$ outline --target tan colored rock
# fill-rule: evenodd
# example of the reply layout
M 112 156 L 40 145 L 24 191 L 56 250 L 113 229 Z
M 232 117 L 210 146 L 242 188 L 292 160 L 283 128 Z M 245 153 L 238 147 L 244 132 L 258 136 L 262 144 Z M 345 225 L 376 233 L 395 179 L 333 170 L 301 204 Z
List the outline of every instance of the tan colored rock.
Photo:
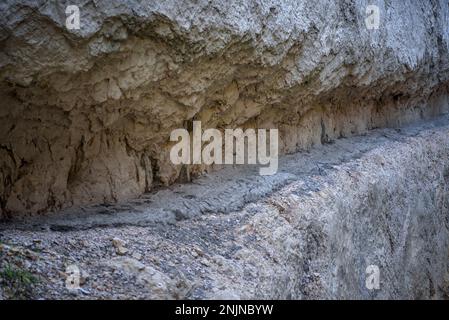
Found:
M 112 243 L 116 250 L 116 253 L 119 255 L 125 255 L 128 251 L 128 250 L 125 246 L 125 244 L 123 240 L 119 238 L 116 237 L 112 239 Z
M 115 269 L 118 269 L 136 277 L 138 283 L 142 284 L 154 299 L 174 299 L 170 292 L 175 288 L 175 286 L 171 279 L 164 274 L 149 266 L 147 266 L 135 259 L 127 257 L 121 257 L 110 260 L 107 264 Z

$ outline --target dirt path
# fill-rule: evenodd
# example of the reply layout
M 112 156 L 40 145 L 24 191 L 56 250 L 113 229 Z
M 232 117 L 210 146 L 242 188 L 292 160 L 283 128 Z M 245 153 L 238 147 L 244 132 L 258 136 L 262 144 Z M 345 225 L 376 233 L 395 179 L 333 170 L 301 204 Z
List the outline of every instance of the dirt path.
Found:
M 43 217 L 36 217 L 0 224 L 0 298 L 114 298 L 250 298 L 399 297 L 443 295 L 445 290 L 437 280 L 441 278 L 444 267 L 439 261 L 448 243 L 449 116 L 444 116 L 436 120 L 400 129 L 375 130 L 363 136 L 344 139 L 304 152 L 286 156 L 280 160 L 278 175 L 259 177 L 257 167 L 228 168 L 203 177 L 189 184 L 177 185 L 122 204 L 94 206 L 68 210 Z M 391 264 L 385 275 L 390 281 L 382 290 L 372 293 L 363 288 L 365 266 L 371 259 L 382 265 Z M 419 260 L 407 262 L 407 251 L 411 246 L 437 262 L 428 265 Z M 80 289 L 68 289 L 66 279 L 73 264 L 80 272 Z M 417 273 L 416 278 L 404 279 L 399 270 L 404 268 L 400 260 Z M 423 236 L 422 243 L 410 245 L 409 233 Z M 422 281 L 413 294 L 401 289 L 414 282 Z M 431 223 L 422 230 L 417 226 L 422 219 L 431 219 Z M 430 271 L 424 283 L 420 275 Z

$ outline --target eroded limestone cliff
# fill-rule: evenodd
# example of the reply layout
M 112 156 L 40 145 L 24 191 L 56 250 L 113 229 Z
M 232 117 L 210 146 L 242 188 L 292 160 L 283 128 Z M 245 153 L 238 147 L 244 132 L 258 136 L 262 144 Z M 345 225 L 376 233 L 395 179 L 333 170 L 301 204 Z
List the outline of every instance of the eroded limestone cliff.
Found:
M 7 0 L 1 2 L 0 37 L 0 215 L 10 216 L 20 213 L 38 213 L 75 205 L 118 201 L 136 196 L 159 185 L 167 185 L 179 180 L 182 167 L 172 165 L 168 158 L 170 146 L 169 135 L 174 128 L 189 128 L 192 120 L 201 120 L 205 128 L 241 127 L 276 128 L 280 130 L 281 152 L 288 153 L 378 127 L 397 125 L 437 115 L 447 109 L 446 93 L 449 76 L 449 7 L 447 1 L 374 1 L 380 9 L 379 29 L 369 30 L 365 24 L 367 1 L 297 0 L 270 1 L 266 0 L 196 1 L 64 1 Z M 65 9 L 71 3 L 80 7 L 80 30 L 67 30 Z M 184 169 L 194 175 L 210 169 L 197 165 Z

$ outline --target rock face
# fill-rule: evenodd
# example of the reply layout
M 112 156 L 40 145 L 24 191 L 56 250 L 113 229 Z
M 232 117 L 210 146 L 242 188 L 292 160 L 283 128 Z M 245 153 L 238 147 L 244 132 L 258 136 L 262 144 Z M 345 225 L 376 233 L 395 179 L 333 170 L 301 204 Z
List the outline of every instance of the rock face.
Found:
M 0 38 L 0 195 L 1 211 L 4 216 L 28 213 L 38 213 L 74 205 L 118 201 L 139 195 L 159 185 L 168 185 L 178 180 L 182 168 L 169 162 L 169 133 L 176 128 L 189 128 L 192 120 L 202 120 L 203 127 L 226 128 L 243 127 L 276 128 L 280 130 L 281 152 L 288 153 L 378 127 L 402 124 L 441 113 L 447 106 L 446 98 L 449 75 L 449 8 L 446 1 L 379 2 L 380 16 L 379 29 L 369 30 L 365 24 L 367 1 L 288 1 L 114 1 L 79 1 L 80 30 L 66 29 L 66 2 L 5 0 L 1 3 Z M 210 169 L 196 164 L 185 169 L 194 175 Z
M 304 0 L 89 1 L 2 0 L 0 10 L 0 218 L 17 218 L 0 225 L 0 271 L 15 266 L 42 280 L 15 291 L 38 298 L 114 298 L 449 298 L 449 114 L 449 36 L 449 3 L 445 0 L 412 1 Z M 176 166 L 169 161 L 170 131 L 181 127 L 191 130 L 194 119 L 202 122 L 202 128 L 278 128 L 282 157 L 277 175 L 260 177 L 254 167 Z M 80 266 L 83 287 L 70 292 L 64 285 L 67 264 Z M 80 13 L 80 29 L 69 29 L 66 24 L 66 6 L 77 5 Z M 378 29 L 366 27 L 367 6 L 375 4 L 380 12 Z M 365 285 L 370 264 L 381 271 L 378 290 Z M 7 279 L 0 273 L 0 298 L 15 298 Z M 216 169 L 222 169 L 196 179 L 194 184 L 179 184 L 158 189 Z M 126 201 L 153 189 L 157 191 Z M 55 210 L 53 215 L 36 214 Z

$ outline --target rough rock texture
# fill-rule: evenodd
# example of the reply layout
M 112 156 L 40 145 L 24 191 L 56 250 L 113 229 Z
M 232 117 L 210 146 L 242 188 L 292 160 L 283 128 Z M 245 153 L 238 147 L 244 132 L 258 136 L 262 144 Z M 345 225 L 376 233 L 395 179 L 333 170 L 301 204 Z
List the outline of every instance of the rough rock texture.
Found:
M 199 185 L 191 189 L 176 185 L 171 190 L 120 206 L 93 207 L 98 216 L 79 213 L 55 213 L 53 217 L 38 216 L 22 223 L 0 224 L 0 294 L 9 299 L 27 293 L 25 297 L 58 299 L 129 298 L 233 298 L 310 299 L 314 298 L 403 299 L 449 298 L 449 114 L 437 121 L 401 129 L 376 129 L 365 136 L 342 139 L 307 152 L 285 156 L 279 170 L 290 176 L 267 195 L 258 199 L 247 198 L 248 191 L 262 187 L 257 171 L 247 172 L 225 183 L 228 190 L 242 190 L 242 208 L 229 210 L 226 200 L 230 196 L 224 192 L 215 194 L 213 212 L 184 219 L 183 215 L 193 207 L 187 200 L 195 198 L 199 206 L 208 207 L 211 199 L 203 191 L 216 189 L 229 173 L 222 170 L 196 181 Z M 6 265 L 13 265 L 40 280 L 26 288 L 15 288 L 1 275 Z M 158 212 L 159 201 L 169 195 L 172 207 L 180 209 L 178 219 L 154 222 L 148 218 L 151 212 Z M 73 264 L 79 266 L 82 278 L 81 289 L 75 291 L 65 288 L 66 267 Z M 367 265 L 377 265 L 380 270 L 380 290 L 368 290 L 365 285 Z M 126 250 L 117 251 L 117 243 Z
M 80 1 L 5 0 L 0 3 L 0 219 L 11 220 L 0 224 L 0 298 L 449 298 L 449 115 L 449 5 L 446 0 L 384 1 L 313 0 L 147 1 Z M 203 128 L 279 128 L 282 154 L 278 175 L 260 177 L 256 167 L 216 167 L 171 165 L 169 134 L 175 128 L 191 129 L 193 120 L 201 120 Z M 81 29 L 69 31 L 65 25 L 67 4 L 80 6 Z M 377 4 L 381 10 L 379 30 L 368 30 L 365 25 L 367 4 Z M 365 285 L 367 265 L 380 266 L 380 290 L 369 291 Z M 65 284 L 70 264 L 79 266 L 81 289 L 69 290 Z M 209 171 L 189 184 L 179 184 Z
M 296 0 L 216 1 L 82 1 L 5 0 L 0 3 L 0 215 L 12 216 L 18 213 L 38 213 L 75 205 L 119 201 L 139 195 L 159 185 L 168 185 L 178 180 L 182 168 L 173 166 L 168 159 L 170 130 L 190 126 L 192 120 L 201 120 L 204 127 L 241 127 L 280 128 L 281 152 L 287 153 L 378 127 L 397 125 L 439 114 L 445 106 L 449 71 L 449 9 L 447 1 L 374 1 L 380 8 L 381 17 L 378 31 L 365 28 L 365 7 L 373 1 Z M 79 4 L 81 15 L 81 30 L 66 30 L 66 4 Z M 185 169 L 195 175 L 209 169 L 201 166 L 192 166 Z

